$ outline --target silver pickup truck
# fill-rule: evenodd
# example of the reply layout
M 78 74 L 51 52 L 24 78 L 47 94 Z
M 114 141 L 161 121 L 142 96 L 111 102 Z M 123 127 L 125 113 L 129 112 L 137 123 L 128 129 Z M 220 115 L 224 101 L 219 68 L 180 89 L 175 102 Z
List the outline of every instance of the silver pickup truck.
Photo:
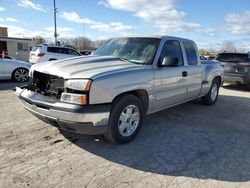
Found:
M 79 57 L 37 64 L 32 66 L 29 73 L 31 79 L 29 84 L 15 89 L 16 93 L 23 103 L 25 108 L 38 118 L 60 129 L 85 134 L 104 134 L 107 139 L 115 143 L 125 143 L 131 141 L 136 135 L 139 130 L 145 115 L 153 113 L 185 102 L 200 98 L 202 102 L 208 105 L 214 104 L 217 99 L 220 85 L 223 81 L 223 69 L 219 63 L 209 63 L 201 64 L 196 46 L 194 42 L 190 40 L 180 38 L 164 36 L 155 37 L 132 37 L 114 38 L 109 40 L 95 52 L 91 56 Z

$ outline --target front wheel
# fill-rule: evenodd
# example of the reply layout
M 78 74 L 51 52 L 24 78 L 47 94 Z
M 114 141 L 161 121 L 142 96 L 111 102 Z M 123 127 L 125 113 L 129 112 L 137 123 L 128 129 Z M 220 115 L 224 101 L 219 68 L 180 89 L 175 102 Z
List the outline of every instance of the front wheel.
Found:
M 218 97 L 219 91 L 220 83 L 218 79 L 214 79 L 216 80 L 213 80 L 211 87 L 207 95 L 201 98 L 201 100 L 204 104 L 208 105 L 212 105 L 216 103 Z
M 12 74 L 12 79 L 17 82 L 25 82 L 29 80 L 28 69 L 23 68 L 19 68 L 15 70 L 14 71 Z
M 105 137 L 110 141 L 117 144 L 120 144 L 129 142 L 135 137 L 139 130 L 144 116 L 144 110 L 143 105 L 140 99 L 139 100 L 136 96 L 130 95 L 126 95 L 119 98 L 114 102 L 110 117 L 108 128 L 107 132 L 105 133 Z

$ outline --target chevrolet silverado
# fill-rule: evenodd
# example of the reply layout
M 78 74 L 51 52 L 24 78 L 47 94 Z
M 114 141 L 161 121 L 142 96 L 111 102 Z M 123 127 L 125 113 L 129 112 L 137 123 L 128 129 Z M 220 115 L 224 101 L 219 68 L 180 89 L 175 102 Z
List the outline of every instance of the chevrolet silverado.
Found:
M 30 80 L 29 84 L 15 89 L 16 93 L 23 103 L 24 107 L 34 115 L 43 121 L 48 123 L 60 129 L 85 134 L 104 134 L 107 139 L 115 143 L 126 143 L 130 141 L 135 137 L 139 130 L 145 115 L 153 113 L 179 104 L 196 99 L 201 99 L 202 102 L 208 105 L 212 105 L 216 102 L 220 86 L 223 82 L 223 69 L 219 63 L 205 63 L 201 64 L 196 45 L 192 40 L 185 39 L 167 36 L 154 36 L 152 37 L 123 37 L 110 39 L 90 56 L 80 57 L 76 57 L 68 59 L 46 62 L 33 65 L 29 71 Z

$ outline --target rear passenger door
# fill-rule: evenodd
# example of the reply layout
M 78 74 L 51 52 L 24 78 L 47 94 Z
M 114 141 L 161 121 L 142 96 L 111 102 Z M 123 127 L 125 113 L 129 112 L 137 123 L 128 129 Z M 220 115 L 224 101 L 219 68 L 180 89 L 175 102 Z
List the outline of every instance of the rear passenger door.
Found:
M 174 67 L 159 67 L 155 68 L 154 75 L 155 73 L 155 96 L 154 111 L 156 111 L 161 110 L 174 105 L 185 101 L 186 99 L 187 83 L 187 78 L 186 76 L 188 67 L 184 65 L 184 60 L 181 46 L 179 41 L 174 39 L 172 40 L 167 40 L 164 44 L 159 58 L 158 61 L 165 57 L 177 57 L 178 59 L 178 66 Z
M 183 41 L 183 45 L 185 53 L 186 60 L 188 65 L 187 86 L 187 99 L 191 99 L 196 97 L 199 96 L 201 88 L 202 80 L 202 73 L 203 69 L 199 62 L 199 57 L 197 53 L 197 49 L 193 42 L 189 41 Z

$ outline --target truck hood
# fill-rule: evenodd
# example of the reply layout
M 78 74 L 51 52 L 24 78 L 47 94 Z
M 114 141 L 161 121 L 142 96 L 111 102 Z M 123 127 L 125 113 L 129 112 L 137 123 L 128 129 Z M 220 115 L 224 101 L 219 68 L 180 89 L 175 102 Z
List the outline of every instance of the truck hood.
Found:
M 107 56 L 80 56 L 82 57 L 77 57 L 61 60 L 55 61 L 51 61 L 39 63 L 32 65 L 30 73 L 31 75 L 35 71 L 41 72 L 47 74 L 54 75 L 68 79 L 80 78 L 85 79 L 91 78 L 92 79 L 96 79 L 100 77 L 127 71 L 144 69 L 146 65 L 140 65 L 125 61 L 124 61 L 117 57 Z

